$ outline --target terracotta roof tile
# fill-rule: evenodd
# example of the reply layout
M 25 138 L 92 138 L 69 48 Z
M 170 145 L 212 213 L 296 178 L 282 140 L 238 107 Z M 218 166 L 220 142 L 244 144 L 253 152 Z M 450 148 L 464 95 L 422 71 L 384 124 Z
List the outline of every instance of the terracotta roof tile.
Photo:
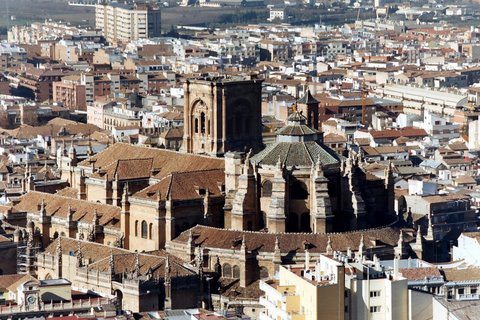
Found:
M 90 202 L 85 200 L 74 199 L 56 194 L 52 194 L 34 191 L 31 191 L 19 198 L 19 203 L 14 206 L 14 210 L 21 212 L 38 212 L 42 200 L 45 200 L 45 207 L 48 216 L 67 218 L 69 204 L 73 211 L 73 221 L 84 221 L 92 224 L 95 209 L 100 217 L 99 221 L 100 225 L 118 229 L 120 226 L 120 218 L 121 208 L 109 205 Z

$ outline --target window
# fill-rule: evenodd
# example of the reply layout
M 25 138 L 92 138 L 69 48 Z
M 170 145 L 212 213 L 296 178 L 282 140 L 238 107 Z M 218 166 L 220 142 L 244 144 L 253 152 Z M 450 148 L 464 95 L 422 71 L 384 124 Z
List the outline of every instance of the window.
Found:
M 135 221 L 135 231 L 134 232 L 136 237 L 138 237 L 138 221 L 139 220 Z
M 379 297 L 380 295 L 380 291 L 370 291 L 370 295 L 371 299 L 373 297 Z
M 380 312 L 381 308 L 380 306 L 371 306 L 370 309 L 370 313 L 376 313 Z
M 153 225 L 151 222 L 149 225 L 149 239 L 152 240 L 153 238 Z
M 463 295 L 465 290 L 463 289 L 465 288 L 459 288 L 458 290 L 458 294 L 461 295 Z
M 145 239 L 147 239 L 148 236 L 147 231 L 147 225 L 146 221 L 142 221 L 141 228 L 141 237 Z
M 265 180 L 262 187 L 262 196 L 265 197 L 271 197 L 272 193 L 272 184 L 270 180 Z
M 201 127 L 201 133 L 204 134 L 205 134 L 205 113 L 202 112 L 201 115 L 201 121 L 200 119 Z
M 230 265 L 231 264 L 226 263 L 225 265 L 224 263 L 223 270 L 223 277 L 230 278 L 232 277 L 232 269 Z
M 195 133 L 198 133 L 198 118 L 195 118 Z
M 240 270 L 239 266 L 235 265 L 233 267 L 233 278 L 239 279 L 240 277 Z

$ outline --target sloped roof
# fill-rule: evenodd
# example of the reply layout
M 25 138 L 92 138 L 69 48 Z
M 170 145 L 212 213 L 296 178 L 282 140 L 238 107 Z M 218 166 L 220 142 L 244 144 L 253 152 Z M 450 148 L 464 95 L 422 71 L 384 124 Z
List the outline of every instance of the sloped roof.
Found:
M 160 199 L 165 200 L 168 193 L 172 200 L 183 200 L 203 198 L 204 196 L 197 193 L 196 188 L 207 190 L 208 188 L 209 195 L 218 196 L 222 193 L 221 187 L 225 184 L 225 175 L 223 169 L 210 169 L 212 170 L 207 170 L 188 172 L 174 172 L 165 177 L 159 182 L 144 189 L 131 196 L 135 198 L 140 198 L 158 201 L 158 196 L 160 193 Z
M 74 213 L 73 214 L 73 221 L 83 221 L 89 223 L 93 222 L 95 209 L 99 217 L 99 224 L 105 226 L 120 229 L 120 220 L 121 208 L 109 205 L 90 202 L 90 201 L 74 199 L 56 194 L 52 194 L 34 191 L 30 191 L 19 198 L 19 203 L 15 204 L 13 208 L 19 212 L 31 212 L 29 213 L 39 212 L 39 207 L 43 200 L 45 200 L 45 208 L 48 216 L 52 216 L 66 218 L 68 214 L 68 209 L 70 205 Z
M 311 167 L 320 159 L 322 165 L 327 165 L 338 164 L 340 161 L 335 152 L 323 144 L 319 144 L 313 141 L 307 142 L 276 142 L 269 145 L 263 150 L 251 158 L 256 164 L 267 165 L 274 165 L 278 162 L 279 158 L 282 163 L 288 167 L 294 166 Z
M 90 161 L 95 161 L 95 167 L 99 169 L 105 168 L 109 170 L 116 161 L 120 160 L 124 161 L 128 167 L 133 159 L 152 159 L 151 168 L 158 170 L 154 177 L 159 179 L 173 172 L 184 172 L 211 169 L 224 169 L 224 159 L 206 156 L 182 153 L 163 149 L 159 149 L 140 146 L 136 146 L 123 143 L 117 143 L 90 158 L 79 163 L 79 166 L 91 166 Z M 114 177 L 109 175 L 109 180 Z
M 329 235 L 330 237 L 333 250 L 345 251 L 349 248 L 356 250 L 359 246 L 362 234 L 364 238 L 364 244 L 367 249 L 375 247 L 378 242 L 391 246 L 396 246 L 397 244 L 400 232 L 396 229 L 388 227 L 384 228 L 354 231 L 352 232 L 325 234 L 305 233 L 272 233 L 230 230 L 198 225 L 191 229 L 180 234 L 173 242 L 182 243 L 186 243 L 189 238 L 190 230 L 194 236 L 194 243 L 201 243 L 203 247 L 209 248 L 228 249 L 240 250 L 242 237 L 245 237 L 247 250 L 257 250 L 261 252 L 274 252 L 276 239 L 278 239 L 280 250 L 284 253 L 304 250 L 304 242 L 307 241 L 310 245 L 310 252 L 325 253 Z M 404 240 L 409 241 L 409 235 L 404 235 Z M 412 236 L 410 240 L 414 240 Z

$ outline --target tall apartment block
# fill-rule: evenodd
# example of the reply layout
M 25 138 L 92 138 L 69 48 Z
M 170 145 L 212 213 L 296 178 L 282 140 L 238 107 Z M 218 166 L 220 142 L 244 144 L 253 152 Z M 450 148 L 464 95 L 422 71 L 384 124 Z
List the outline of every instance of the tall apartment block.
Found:
M 106 4 L 96 4 L 96 27 L 102 30 L 105 38 L 110 42 L 121 41 L 128 41 L 161 36 L 161 13 L 160 9 L 149 4 L 130 4 L 113 2 Z

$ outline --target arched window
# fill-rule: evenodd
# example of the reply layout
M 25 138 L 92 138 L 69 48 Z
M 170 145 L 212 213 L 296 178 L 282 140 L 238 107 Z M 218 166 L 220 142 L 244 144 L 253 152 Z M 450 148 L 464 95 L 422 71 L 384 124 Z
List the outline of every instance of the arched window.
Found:
M 222 274 L 222 268 L 220 264 L 218 262 L 215 266 L 215 271 L 220 277 Z
M 142 238 L 147 239 L 148 236 L 147 225 L 146 221 L 142 221 L 141 228 L 141 236 Z
M 236 114 L 235 121 L 235 134 L 237 137 L 241 137 L 243 132 L 242 124 L 242 114 L 237 112 Z
M 233 278 L 238 279 L 240 278 L 240 269 L 238 265 L 234 265 L 233 268 Z
M 57 231 L 55 231 L 53 235 L 53 239 L 57 239 L 59 235 Z
M 310 223 L 310 214 L 307 212 L 305 212 L 301 214 L 300 221 L 300 226 L 301 232 L 311 232 Z
M 134 232 L 136 237 L 138 237 L 138 220 L 136 220 L 135 223 L 135 228 Z
M 265 267 L 261 267 L 259 273 L 260 279 L 268 278 L 269 277 L 269 273 L 267 268 Z
M 307 188 L 304 182 L 297 180 L 291 184 L 290 191 L 290 198 L 293 199 L 300 200 L 307 199 L 308 197 L 308 193 Z
M 153 225 L 151 222 L 149 225 L 149 238 L 150 240 L 153 239 Z
M 244 132 L 245 136 L 249 136 L 250 134 L 250 125 L 251 121 L 250 117 L 246 116 L 248 117 L 245 117 L 244 122 Z
M 198 118 L 195 118 L 195 133 L 196 133 L 200 132 L 198 130 Z
M 298 232 L 298 217 L 296 213 L 295 212 L 291 212 L 287 215 L 286 222 L 286 231 L 289 232 Z
M 265 180 L 262 186 L 262 196 L 265 197 L 271 197 L 272 193 L 272 184 L 270 180 Z
M 205 114 L 203 111 L 200 115 L 200 119 L 201 133 L 203 134 L 205 133 L 206 123 Z
M 223 277 L 230 278 L 232 277 L 232 269 L 230 265 L 230 264 L 227 263 L 223 265 Z

